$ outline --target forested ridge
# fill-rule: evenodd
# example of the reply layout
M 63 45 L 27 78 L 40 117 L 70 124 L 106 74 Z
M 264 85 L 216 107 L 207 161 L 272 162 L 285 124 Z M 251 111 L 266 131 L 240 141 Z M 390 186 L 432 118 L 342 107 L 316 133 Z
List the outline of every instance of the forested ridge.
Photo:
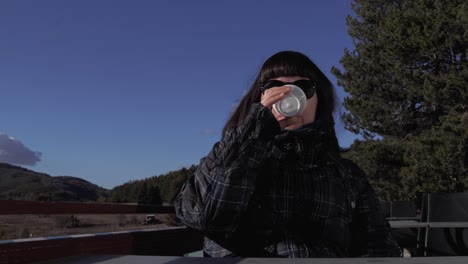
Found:
M 192 165 L 191 167 L 169 172 L 165 174 L 157 175 L 140 180 L 133 180 L 115 187 L 110 190 L 101 187 L 77 177 L 65 176 L 51 176 L 47 174 L 26 169 L 22 167 L 0 162 L 0 199 L 7 200 L 55 201 L 105 202 L 126 203 L 153 204 L 157 205 L 162 204 L 171 204 L 183 184 L 190 174 L 194 173 L 196 166 Z
M 136 180 L 130 181 L 122 185 L 116 187 L 111 190 L 109 198 L 107 199 L 109 202 L 122 203 L 156 204 L 167 204 L 171 205 L 176 196 L 183 184 L 189 176 L 195 172 L 196 166 L 192 165 L 191 167 L 169 172 L 168 173 L 157 176 L 150 177 L 142 180 Z

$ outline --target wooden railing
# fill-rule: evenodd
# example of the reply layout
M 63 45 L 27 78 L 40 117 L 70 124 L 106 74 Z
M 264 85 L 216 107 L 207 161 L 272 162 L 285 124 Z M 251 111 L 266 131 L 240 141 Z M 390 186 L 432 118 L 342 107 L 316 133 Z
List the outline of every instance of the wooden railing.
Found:
M 30 263 L 81 255 L 105 254 L 134 255 L 182 256 L 186 253 L 202 249 L 203 238 L 200 234 L 185 227 L 172 227 L 164 229 L 149 229 L 78 235 L 71 235 L 23 239 L 0 240 L 0 263 Z M 0 215 L 45 214 L 138 214 L 174 214 L 174 208 L 170 206 L 158 206 L 127 204 L 82 203 L 60 202 L 45 202 L 15 201 L 0 201 Z
M 86 260 L 79 263 L 94 263 L 112 255 L 116 263 L 202 263 L 203 259 L 195 258 L 180 258 L 167 256 L 182 256 L 187 253 L 201 250 L 203 241 L 202 235 L 184 227 L 172 227 L 164 229 L 154 229 L 136 230 L 91 234 L 72 235 L 6 240 L 0 240 L 0 264 L 7 263 L 34 263 L 42 261 L 51 261 L 55 263 L 66 263 L 68 258 Z M 71 203 L 38 202 L 20 201 L 0 201 L 0 215 L 13 215 L 36 214 L 40 215 L 67 214 L 173 214 L 175 208 L 168 206 L 149 206 L 130 204 Z M 375 262 L 393 264 L 403 264 L 430 263 L 434 264 L 451 263 L 468 263 L 468 257 L 427 257 L 423 258 L 386 258 L 372 259 L 362 258 L 301 260 L 252 258 L 242 259 L 208 259 L 208 263 L 305 263 L 310 261 L 316 263 L 330 263 L 337 264 L 348 263 L 361 264 Z

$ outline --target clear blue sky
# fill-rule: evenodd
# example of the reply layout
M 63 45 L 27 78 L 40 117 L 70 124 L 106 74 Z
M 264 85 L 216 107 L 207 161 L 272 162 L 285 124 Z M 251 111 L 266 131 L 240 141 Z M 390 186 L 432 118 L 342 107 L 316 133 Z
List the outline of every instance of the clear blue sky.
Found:
M 345 18 L 351 11 L 350 0 L 297 1 L 263 0 L 212 1 L 170 0 L 149 1 L 89 0 L 69 1 L 0 1 L 0 161 L 12 163 L 53 176 L 63 175 L 80 177 L 106 188 L 111 188 L 126 182 L 162 174 L 198 163 L 220 137 L 222 128 L 232 110 L 251 83 L 264 60 L 274 53 L 283 50 L 295 50 L 303 52 L 316 62 L 336 86 L 336 79 L 330 72 L 331 66 L 338 66 L 345 47 L 353 49 L 352 42 L 347 33 Z M 345 130 L 338 120 L 337 133 L 341 147 L 348 147 L 357 136 Z M 341 87 L 335 86 L 341 101 L 344 93 Z

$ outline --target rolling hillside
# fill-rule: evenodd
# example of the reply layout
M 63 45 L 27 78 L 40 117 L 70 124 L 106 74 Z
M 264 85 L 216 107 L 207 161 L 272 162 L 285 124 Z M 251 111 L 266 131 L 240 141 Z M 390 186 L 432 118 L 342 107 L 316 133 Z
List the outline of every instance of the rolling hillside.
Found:
M 109 190 L 100 187 L 87 181 L 76 177 L 64 176 L 53 177 L 49 175 L 32 171 L 21 167 L 4 163 L 0 163 L 0 199 L 44 201 L 78 201 L 82 202 L 89 201 L 95 201 L 99 198 L 107 198 L 109 194 Z

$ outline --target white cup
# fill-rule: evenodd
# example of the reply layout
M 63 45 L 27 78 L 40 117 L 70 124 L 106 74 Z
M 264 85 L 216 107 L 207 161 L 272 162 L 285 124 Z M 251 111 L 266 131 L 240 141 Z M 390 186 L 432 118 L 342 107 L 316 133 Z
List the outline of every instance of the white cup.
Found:
M 307 102 L 307 98 L 305 94 L 302 89 L 295 85 L 291 84 L 285 85 L 291 87 L 291 92 L 284 97 L 279 101 L 274 104 L 273 106 L 274 110 L 283 116 L 288 117 L 295 116 L 301 114 L 305 109 Z

